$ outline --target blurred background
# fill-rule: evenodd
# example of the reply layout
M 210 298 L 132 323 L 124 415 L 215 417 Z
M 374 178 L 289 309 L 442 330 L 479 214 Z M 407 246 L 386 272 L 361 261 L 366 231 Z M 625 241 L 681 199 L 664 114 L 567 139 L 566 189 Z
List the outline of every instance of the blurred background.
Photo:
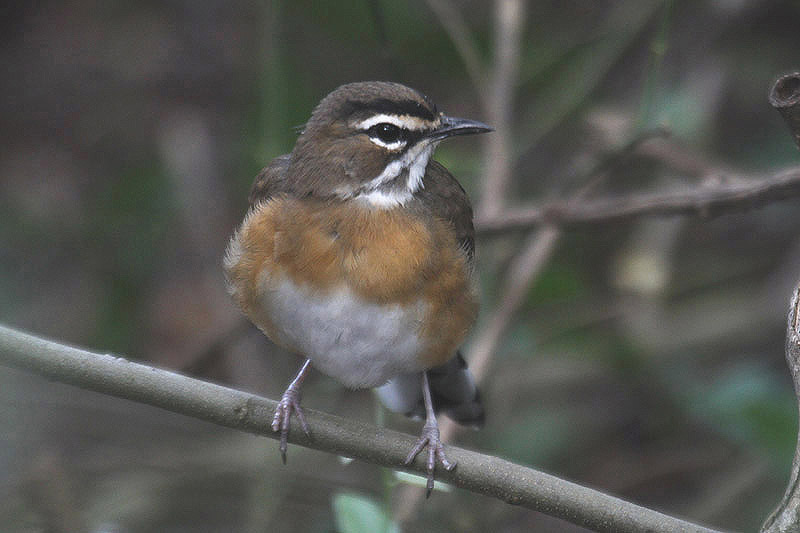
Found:
M 793 0 L 613 1 L 415 0 L 99 2 L 10 2 L 2 10 L 0 101 L 0 322 L 56 340 L 126 356 L 277 399 L 299 366 L 297 357 L 280 352 L 240 316 L 225 292 L 220 256 L 244 212 L 251 179 L 271 158 L 291 150 L 297 133 L 318 100 L 341 83 L 372 79 L 400 81 L 427 94 L 448 114 L 487 121 L 499 130 L 490 136 L 448 141 L 435 154 L 461 181 L 481 216 L 502 216 L 504 209 L 583 194 L 589 197 L 690 189 L 718 179 L 758 179 L 800 162 L 800 153 L 766 95 L 776 76 L 800 68 L 800 3 Z M 649 218 L 565 229 L 551 238 L 481 371 L 488 421 L 484 430 L 457 432 L 449 442 L 519 462 L 718 529 L 755 530 L 778 502 L 788 479 L 797 430 L 796 405 L 783 353 L 787 299 L 800 274 L 800 200 L 714 218 Z M 454 488 L 419 502 L 423 489 L 387 470 L 290 445 L 288 466 L 281 466 L 276 442 L 0 368 L 0 530 L 12 532 L 351 531 L 584 531 L 564 522 Z M 467 344 L 467 355 L 507 300 L 502 286 L 530 236 L 516 231 L 478 237 L 478 271 L 483 303 L 479 325 Z M 303 405 L 417 434 L 420 424 L 380 411 L 370 391 L 349 392 L 328 377 L 311 373 Z

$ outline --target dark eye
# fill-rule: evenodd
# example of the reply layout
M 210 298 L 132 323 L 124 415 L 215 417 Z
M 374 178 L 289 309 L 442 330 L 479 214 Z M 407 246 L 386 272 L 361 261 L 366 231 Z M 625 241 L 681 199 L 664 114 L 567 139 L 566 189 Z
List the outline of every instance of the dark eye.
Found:
M 401 128 L 391 123 L 380 123 L 371 127 L 367 130 L 367 134 L 371 137 L 376 138 L 385 143 L 390 144 L 396 142 L 401 139 L 403 132 Z

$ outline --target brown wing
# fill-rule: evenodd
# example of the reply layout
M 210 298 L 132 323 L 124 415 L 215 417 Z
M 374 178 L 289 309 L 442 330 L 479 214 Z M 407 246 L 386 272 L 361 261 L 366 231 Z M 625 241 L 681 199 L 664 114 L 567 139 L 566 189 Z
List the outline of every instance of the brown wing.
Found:
M 470 265 L 473 264 L 475 247 L 474 239 L 473 212 L 468 196 L 457 180 L 453 177 L 445 167 L 432 159 L 428 165 L 423 182 L 423 187 L 417 195 L 425 209 L 436 217 L 446 220 L 452 223 L 459 243 L 467 254 Z
M 267 200 L 279 193 L 292 193 L 291 189 L 286 178 L 290 157 L 288 153 L 275 158 L 256 176 L 249 195 L 249 204 L 251 208 L 259 203 Z

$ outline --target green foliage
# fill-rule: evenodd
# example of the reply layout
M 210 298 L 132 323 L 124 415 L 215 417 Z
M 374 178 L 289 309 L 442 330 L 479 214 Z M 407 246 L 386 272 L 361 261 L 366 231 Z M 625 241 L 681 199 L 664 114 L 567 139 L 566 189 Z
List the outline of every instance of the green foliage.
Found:
M 555 301 L 561 301 L 581 295 L 586 293 L 586 287 L 582 277 L 582 273 L 572 265 L 564 264 L 557 264 L 548 268 L 541 274 L 532 288 L 529 292 L 529 298 L 533 305 L 544 304 Z
M 355 493 L 339 493 L 334 495 L 332 503 L 337 533 L 362 533 L 366 532 L 385 533 L 400 533 L 398 525 L 392 522 L 381 506 L 371 499 Z
M 764 449 L 764 455 L 770 458 L 776 471 L 785 472 L 789 470 L 797 431 L 797 411 L 789 391 L 782 386 L 786 380 L 760 365 L 748 363 L 742 363 L 731 367 L 711 381 L 693 384 L 684 399 L 689 411 L 748 447 Z
M 575 429 L 580 427 L 582 432 L 590 429 L 577 417 L 575 412 L 566 407 L 547 408 L 540 405 L 531 405 L 530 408 L 520 410 L 518 417 L 513 423 L 504 424 L 504 429 L 496 438 L 496 443 L 499 449 L 503 450 L 503 456 L 521 464 L 534 465 L 549 464 L 561 459 L 571 448 L 575 441 Z
M 175 209 L 166 175 L 158 167 L 143 167 L 132 169 L 120 176 L 106 181 L 101 201 L 95 206 L 89 218 L 91 225 L 88 230 L 94 241 L 105 244 L 105 253 L 100 256 L 102 262 L 96 265 L 104 293 L 100 303 L 99 321 L 96 325 L 96 337 L 93 342 L 108 349 L 124 352 L 137 342 L 137 330 L 135 318 L 139 314 L 145 293 L 140 289 L 152 280 L 153 265 L 157 263 L 163 252 L 162 245 L 175 221 Z

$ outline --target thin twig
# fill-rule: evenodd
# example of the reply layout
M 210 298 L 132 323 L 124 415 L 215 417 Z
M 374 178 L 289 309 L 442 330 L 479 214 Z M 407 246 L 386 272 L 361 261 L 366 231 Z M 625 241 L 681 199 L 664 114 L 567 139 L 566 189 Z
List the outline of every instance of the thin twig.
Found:
M 546 226 L 529 236 L 520 253 L 516 256 L 505 277 L 506 281 L 502 289 L 498 307 L 494 311 L 488 322 L 468 351 L 468 359 L 472 371 L 479 381 L 487 374 L 491 358 L 496 351 L 502 337 L 516 312 L 525 300 L 531 283 L 539 274 L 551 256 L 561 232 L 554 227 Z
M 662 137 L 652 137 L 635 146 L 635 154 L 650 158 L 684 175 L 696 177 L 705 177 L 715 175 L 732 175 L 737 174 L 722 162 L 713 160 L 706 155 L 698 152 L 681 143 Z
M 28 370 L 48 378 L 103 393 L 151 405 L 227 427 L 275 438 L 270 426 L 276 401 L 107 355 L 93 353 L 39 338 L 0 325 L 0 364 Z M 712 530 L 644 508 L 597 491 L 494 457 L 450 446 L 447 455 L 459 463 L 453 471 L 437 471 L 437 478 L 453 485 L 552 515 L 585 527 L 607 532 L 682 531 L 708 532 Z M 311 429 L 310 437 L 298 430 L 289 435 L 292 443 L 393 468 L 399 468 L 416 439 L 411 436 L 306 408 L 305 413 Z M 407 471 L 425 472 L 424 458 L 419 458 Z
M 480 58 L 467 24 L 461 12 L 455 8 L 449 0 L 427 0 L 428 5 L 435 14 L 464 64 L 467 73 L 478 94 L 484 94 L 486 77 Z
M 487 145 L 486 168 L 480 202 L 476 211 L 480 216 L 494 216 L 502 212 L 511 178 L 514 158 L 513 157 L 511 129 L 514 90 L 517 82 L 525 6 L 523 0 L 495 0 L 495 26 L 494 33 L 496 42 L 495 49 L 494 67 L 489 85 L 486 104 L 487 120 L 496 130 L 486 138 Z
M 508 274 L 500 294 L 498 307 L 494 309 L 487 322 L 477 333 L 474 341 L 466 352 L 466 358 L 470 363 L 470 368 L 477 382 L 482 382 L 497 351 L 503 336 L 511 323 L 515 314 L 524 301 L 529 288 L 547 263 L 559 239 L 560 231 L 550 226 L 531 233 L 521 251 L 516 255 L 508 269 Z M 401 492 L 398 498 L 399 504 L 395 511 L 395 517 L 400 523 L 404 523 L 414 514 L 414 510 L 423 500 L 423 491 L 418 487 L 409 484 Z M 450 419 L 446 418 L 440 422 L 440 436 L 444 442 L 452 442 L 456 434 L 465 428 L 458 425 Z
M 638 129 L 644 128 L 653 118 L 653 110 L 656 93 L 660 86 L 662 65 L 668 46 L 668 38 L 673 8 L 673 0 L 663 0 L 663 12 L 658 31 L 650 44 L 650 51 L 647 70 L 643 90 L 638 121 Z
M 525 4 L 520 0 L 495 0 L 494 5 L 494 66 L 483 103 L 488 122 L 496 129 L 487 140 L 485 155 L 486 169 L 483 189 L 480 202 L 476 209 L 477 213 L 498 214 L 504 210 L 514 160 L 511 130 L 511 120 L 513 108 L 513 95 L 517 82 Z M 504 289 L 499 297 L 500 308 L 493 312 L 486 326 L 479 331 L 472 346 L 467 355 L 473 374 L 478 382 L 482 380 L 495 349 L 518 307 L 517 296 L 528 291 L 526 286 L 510 292 Z M 411 517 L 422 501 L 422 492 L 417 487 L 409 485 L 401 489 L 394 515 L 398 522 L 403 523 Z M 444 441 L 450 441 L 458 430 L 458 426 L 447 418 L 440 423 L 440 434 Z M 531 247 L 540 248 L 534 243 L 542 236 L 533 239 L 515 258 L 512 267 L 526 261 Z M 530 272 L 529 284 L 537 272 Z M 450 35 L 458 49 L 458 44 L 452 34 Z M 439 4 L 442 0 L 435 0 L 430 4 Z
M 502 212 L 505 208 L 508 184 L 513 166 L 513 146 L 511 134 L 511 119 L 513 111 L 513 93 L 517 82 L 525 4 L 519 0 L 496 0 L 495 5 L 495 63 L 488 102 L 491 118 L 496 130 L 487 146 L 486 155 L 487 167 L 485 185 L 477 212 L 488 216 Z M 544 229 L 531 235 L 522 250 L 514 259 L 499 299 L 500 305 L 493 313 L 487 326 L 480 331 L 468 354 L 472 371 L 478 381 L 482 380 L 497 345 L 521 302 L 521 297 L 546 261 L 557 239 L 557 232 L 551 235 Z
M 735 182 L 726 183 L 725 178 L 715 185 L 703 185 L 681 192 L 638 194 L 617 198 L 559 200 L 536 206 L 508 208 L 500 215 L 479 217 L 475 221 L 476 231 L 483 234 L 529 229 L 544 224 L 552 224 L 560 227 L 590 224 L 620 222 L 643 216 L 662 216 L 693 215 L 712 217 L 731 212 L 753 209 L 775 201 L 784 200 L 800 196 L 800 168 L 796 167 L 779 172 L 765 179 L 741 180 L 737 178 Z

